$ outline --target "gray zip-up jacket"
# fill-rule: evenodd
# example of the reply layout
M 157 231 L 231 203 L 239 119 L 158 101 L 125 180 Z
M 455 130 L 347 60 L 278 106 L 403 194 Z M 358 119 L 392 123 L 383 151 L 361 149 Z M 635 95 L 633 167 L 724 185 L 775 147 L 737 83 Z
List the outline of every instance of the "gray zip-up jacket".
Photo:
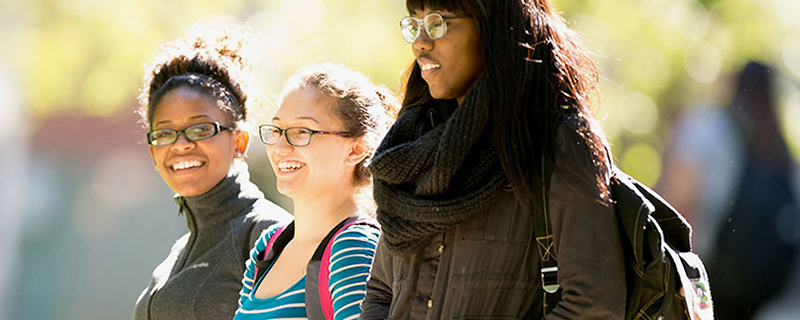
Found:
M 174 197 L 181 211 L 185 215 L 189 232 L 176 241 L 165 260 L 154 269 L 152 279 L 137 300 L 133 320 L 170 320 L 231 319 L 238 306 L 239 291 L 249 250 L 262 231 L 275 223 L 284 223 L 290 221 L 290 215 L 280 207 L 265 199 L 260 190 L 250 181 L 246 163 L 234 165 L 229 175 L 207 193 L 193 197 Z

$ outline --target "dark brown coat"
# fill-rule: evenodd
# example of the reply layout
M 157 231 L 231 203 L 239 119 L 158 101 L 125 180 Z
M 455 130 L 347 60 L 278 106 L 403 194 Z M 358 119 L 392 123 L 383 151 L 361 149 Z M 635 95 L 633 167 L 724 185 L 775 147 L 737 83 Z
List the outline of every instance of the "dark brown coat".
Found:
M 513 192 L 509 189 L 498 194 L 489 210 L 475 215 L 465 222 L 440 234 L 421 251 L 407 256 L 391 256 L 382 242 L 378 246 L 360 319 L 542 319 L 543 303 L 538 251 L 534 235 L 534 215 L 516 203 Z M 547 319 L 623 319 L 626 299 L 625 269 L 621 236 L 614 208 L 600 202 L 589 168 L 580 139 L 576 134 L 561 129 L 558 140 L 561 151 L 555 162 L 550 188 L 549 207 L 554 236 L 554 244 L 559 266 L 558 279 L 562 292 L 562 299 Z M 542 210 L 539 203 L 533 210 Z

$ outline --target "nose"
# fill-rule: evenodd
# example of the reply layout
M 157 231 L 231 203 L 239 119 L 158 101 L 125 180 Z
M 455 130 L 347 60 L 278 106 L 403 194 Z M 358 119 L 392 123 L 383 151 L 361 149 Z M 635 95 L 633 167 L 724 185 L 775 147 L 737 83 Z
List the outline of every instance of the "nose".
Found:
M 433 40 L 430 39 L 426 30 L 422 29 L 412 45 L 412 48 L 414 52 L 415 56 L 419 57 L 422 53 L 428 51 L 432 50 L 434 45 Z
M 284 132 L 274 145 L 267 145 L 268 150 L 268 154 L 270 149 L 272 149 L 274 153 L 278 154 L 283 155 L 290 153 L 293 149 L 294 147 L 288 143 L 285 133 Z
M 179 133 L 175 142 L 171 145 L 171 149 L 176 152 L 187 151 L 192 149 L 196 146 L 195 142 L 190 140 L 185 137 L 185 134 L 181 132 L 182 133 Z

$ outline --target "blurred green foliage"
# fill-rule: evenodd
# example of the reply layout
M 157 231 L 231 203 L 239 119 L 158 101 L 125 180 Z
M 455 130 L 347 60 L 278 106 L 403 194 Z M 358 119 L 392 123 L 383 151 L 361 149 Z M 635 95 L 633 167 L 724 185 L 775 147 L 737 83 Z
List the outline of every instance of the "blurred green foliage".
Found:
M 278 93 L 282 82 L 297 68 L 317 61 L 332 60 L 346 64 L 371 76 L 376 81 L 396 90 L 402 70 L 412 61 L 410 48 L 399 36 L 397 22 L 406 12 L 402 0 L 111 0 L 1 0 L 0 5 L 0 34 L 6 43 L 0 51 L 0 56 L 20 78 L 23 100 L 32 117 L 39 119 L 66 112 L 81 112 L 95 117 L 133 112 L 144 66 L 161 43 L 180 37 L 186 28 L 197 20 L 221 25 L 249 24 L 258 39 L 262 54 L 256 68 L 262 92 L 268 96 Z M 781 112 L 785 131 L 796 152 L 800 149 L 800 129 L 785 124 L 800 121 L 800 97 L 796 86 L 800 73 L 800 0 L 553 0 L 572 26 L 582 34 L 589 49 L 595 53 L 601 70 L 597 115 L 606 131 L 622 167 L 650 185 L 660 176 L 660 154 L 666 149 L 670 122 L 683 107 L 697 101 L 725 104 L 731 92 L 728 77 L 751 58 L 776 65 L 785 77 L 781 98 Z

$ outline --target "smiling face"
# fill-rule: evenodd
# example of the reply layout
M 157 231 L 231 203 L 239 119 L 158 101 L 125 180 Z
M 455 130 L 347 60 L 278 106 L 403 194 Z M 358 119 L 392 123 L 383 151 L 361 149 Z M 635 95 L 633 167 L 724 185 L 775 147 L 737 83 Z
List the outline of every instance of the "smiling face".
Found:
M 300 198 L 312 198 L 335 192 L 343 192 L 352 195 L 352 189 L 343 186 L 353 186 L 353 174 L 356 164 L 363 158 L 356 154 L 358 140 L 335 135 L 314 134 L 308 146 L 296 147 L 289 145 L 283 135 L 275 145 L 266 145 L 267 153 L 272 167 L 277 177 L 277 188 L 279 192 L 296 200 Z M 345 131 L 345 126 L 341 120 L 336 117 L 333 111 L 336 106 L 336 99 L 323 95 L 314 87 L 304 87 L 291 92 L 286 97 L 270 123 L 283 129 L 291 127 L 303 127 L 320 131 Z
M 235 159 L 245 153 L 249 137 L 246 132 L 236 131 L 222 131 L 208 139 L 197 141 L 189 141 L 184 134 L 180 134 L 176 142 L 170 145 L 160 146 L 150 146 L 150 152 L 156 169 L 167 184 L 174 192 L 182 196 L 194 196 L 206 193 L 226 177 Z M 179 130 L 191 125 L 203 122 L 217 122 L 224 126 L 231 126 L 225 114 L 216 104 L 214 100 L 194 90 L 182 87 L 166 93 L 155 109 L 151 129 L 167 129 Z
M 471 86 L 483 70 L 485 63 L 479 40 L 479 31 L 472 18 L 459 18 L 455 19 L 446 19 L 447 31 L 443 38 L 432 41 L 424 30 L 411 46 L 421 71 L 421 76 L 428 84 L 430 93 L 433 98 L 442 100 L 451 99 L 457 99 L 460 104 Z M 462 14 L 461 12 L 453 12 L 445 10 L 431 10 L 427 8 L 410 13 L 414 17 L 422 19 L 429 13 L 436 12 L 444 16 Z

